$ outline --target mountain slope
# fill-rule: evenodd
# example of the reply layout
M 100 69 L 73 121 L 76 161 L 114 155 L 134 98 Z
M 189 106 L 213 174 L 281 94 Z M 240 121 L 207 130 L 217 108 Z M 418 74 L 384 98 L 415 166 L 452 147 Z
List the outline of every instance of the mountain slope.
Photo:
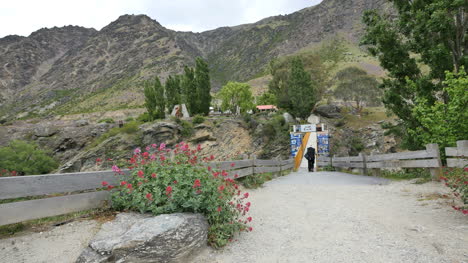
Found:
M 37 31 L 27 38 L 11 36 L 0 39 L 0 117 L 6 119 L 25 116 L 29 114 L 67 113 L 114 109 L 121 107 L 142 106 L 141 81 L 158 75 L 164 80 L 168 75 L 181 72 L 184 64 L 191 65 L 197 56 L 201 56 L 208 60 L 215 90 L 229 80 L 246 81 L 261 73 L 272 58 L 292 54 L 317 43 L 328 37 L 339 33 L 356 43 L 362 32 L 361 16 L 364 10 L 383 7 L 384 0 L 325 0 L 321 4 L 284 16 L 271 17 L 252 24 L 220 28 L 202 33 L 178 32 L 166 29 L 157 22 L 144 15 L 133 16 L 127 15 L 122 16 L 98 32 L 94 30 L 75 27 L 58 28 Z

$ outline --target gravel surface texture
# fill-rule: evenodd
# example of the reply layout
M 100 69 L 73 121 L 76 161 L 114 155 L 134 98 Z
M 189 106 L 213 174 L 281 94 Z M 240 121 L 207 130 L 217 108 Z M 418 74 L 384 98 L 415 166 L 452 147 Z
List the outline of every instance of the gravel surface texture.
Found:
M 206 249 L 190 261 L 198 263 L 215 262 L 334 262 L 415 262 L 428 263 L 435 262 L 468 263 L 468 218 L 450 207 L 452 201 L 444 196 L 451 191 L 442 184 L 434 182 L 418 185 L 411 181 L 393 182 L 378 178 L 352 175 L 333 172 L 323 172 L 309 173 L 302 171 L 266 183 L 262 188 L 250 191 L 251 211 L 253 232 L 240 234 L 235 241 L 222 250 Z M 29 263 L 43 262 L 58 263 L 74 262 L 82 250 L 99 228 L 99 223 L 92 221 L 79 221 L 57 227 L 42 233 L 31 233 L 0 240 L 0 262 Z
M 251 211 L 253 232 L 241 234 L 232 244 L 220 251 L 206 249 L 192 262 L 334 262 L 419 262 L 423 263 L 438 262 L 468 262 L 468 218 L 450 207 L 450 200 L 442 197 L 451 191 L 440 183 L 432 182 L 420 185 L 414 184 L 410 181 L 398 182 L 391 182 L 378 178 L 327 172 L 309 173 L 302 171 L 266 183 L 262 188 L 250 192 L 252 207 Z

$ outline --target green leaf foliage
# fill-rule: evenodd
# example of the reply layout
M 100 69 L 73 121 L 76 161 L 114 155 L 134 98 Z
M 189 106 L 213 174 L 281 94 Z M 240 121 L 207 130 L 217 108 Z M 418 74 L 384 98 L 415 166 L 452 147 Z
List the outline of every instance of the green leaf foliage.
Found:
M 165 119 L 165 108 L 166 102 L 165 104 L 164 88 L 161 83 L 157 76 L 153 81 L 146 81 L 144 84 L 145 106 L 147 109 L 149 116 L 151 120 L 161 119 Z
M 165 91 L 167 102 L 167 106 L 170 112 L 175 107 L 173 106 L 177 105 L 181 104 L 182 98 L 182 89 L 181 82 L 182 76 L 180 75 L 173 75 L 175 76 L 170 75 L 166 81 L 165 86 Z
M 363 111 L 362 110 L 365 102 L 371 103 L 372 102 L 380 99 L 381 92 L 378 88 L 379 84 L 377 80 L 373 77 L 367 74 L 367 72 L 359 68 L 355 67 L 349 67 L 338 72 L 336 76 L 338 83 L 336 90 L 334 92 L 334 96 L 345 101 L 352 101 L 356 104 L 352 106 L 359 112 Z
M 209 114 L 209 108 L 211 104 L 211 93 L 210 95 L 211 88 L 208 64 L 201 58 L 197 58 L 196 61 L 195 73 L 196 87 L 196 100 L 197 110 L 192 114 L 201 114 L 205 116 Z
M 315 105 L 318 100 L 316 94 L 316 90 L 317 88 L 316 83 L 312 82 L 310 74 L 305 71 L 302 61 L 298 56 L 297 58 L 293 59 L 291 63 L 291 68 L 290 75 L 288 79 L 288 95 L 290 99 L 291 103 L 291 113 L 295 116 L 305 119 L 309 116 Z
M 248 84 L 244 83 L 234 82 L 230 82 L 223 87 L 218 94 L 218 98 L 222 101 L 221 107 L 223 111 L 229 110 L 233 113 L 237 113 L 237 107 L 239 107 L 241 114 L 245 112 L 252 109 L 254 107 L 252 94 L 251 92 L 251 88 Z
M 414 118 L 418 119 L 422 126 L 410 131 L 410 135 L 419 138 L 425 144 L 434 143 L 438 143 L 440 147 L 456 146 L 456 141 L 465 139 L 468 134 L 468 81 L 467 74 L 462 66 L 458 75 L 447 71 L 443 91 L 446 95 L 444 100 L 440 99 L 433 103 L 428 103 L 427 99 L 423 98 L 418 98 L 412 112 Z M 415 89 L 417 84 L 409 80 L 409 86 Z
M 49 152 L 40 149 L 36 143 L 17 140 L 12 140 L 7 147 L 0 147 L 0 170 L 14 171 L 18 174 L 23 175 L 46 174 L 52 171 L 58 167 L 58 163 L 51 157 Z
M 412 149 L 422 148 L 424 141 L 421 136 L 415 137 L 411 135 L 416 131 L 431 134 L 424 126 L 418 115 L 413 114 L 416 101 L 423 101 L 429 106 L 434 105 L 441 97 L 446 104 L 447 94 L 444 88 L 445 71 L 458 72 L 462 66 L 467 66 L 468 62 L 467 48 L 468 44 L 466 34 L 468 22 L 466 12 L 467 2 L 463 0 L 420 0 L 416 1 L 392 0 L 394 7 L 398 14 L 396 18 L 389 15 L 381 14 L 376 11 L 369 11 L 365 13 L 363 20 L 366 26 L 366 33 L 361 43 L 367 45 L 370 52 L 379 59 L 381 66 L 387 70 L 388 76 L 381 85 L 384 92 L 383 97 L 383 102 L 387 108 L 400 118 L 399 128 L 401 133 L 404 137 L 403 146 Z

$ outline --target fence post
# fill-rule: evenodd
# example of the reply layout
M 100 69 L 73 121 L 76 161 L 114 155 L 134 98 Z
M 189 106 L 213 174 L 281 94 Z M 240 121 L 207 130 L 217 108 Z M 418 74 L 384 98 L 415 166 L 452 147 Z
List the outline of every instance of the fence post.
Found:
M 256 155 L 254 154 L 251 155 L 252 159 L 252 176 L 255 175 L 256 158 Z
M 366 155 L 363 153 L 359 153 L 359 155 L 361 158 L 363 163 L 363 167 L 362 170 L 363 174 L 367 176 L 368 174 L 367 170 Z
M 277 164 L 279 167 L 279 175 L 277 176 L 282 176 L 282 171 L 281 162 L 281 158 L 279 157 L 274 158 L 276 159 L 277 163 Z
M 371 168 L 372 174 L 374 176 L 380 177 L 381 175 L 381 168 Z M 370 156 L 374 156 L 375 154 L 376 153 L 371 153 Z M 367 166 L 367 163 L 366 164 Z
M 426 150 L 429 151 L 435 151 L 436 153 L 436 157 L 435 157 L 438 163 L 438 167 L 430 168 L 430 172 L 431 174 L 432 180 L 438 181 L 442 175 L 442 164 L 440 156 L 440 151 L 438 145 L 439 144 L 429 144 L 427 145 L 426 146 Z

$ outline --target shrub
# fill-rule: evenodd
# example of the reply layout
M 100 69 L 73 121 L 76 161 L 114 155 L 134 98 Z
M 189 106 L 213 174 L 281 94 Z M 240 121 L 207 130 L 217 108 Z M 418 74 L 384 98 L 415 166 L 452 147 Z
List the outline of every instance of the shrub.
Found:
M 150 115 L 146 112 L 142 114 L 137 117 L 137 121 L 144 122 L 150 122 L 151 120 Z
M 124 133 L 131 134 L 136 133 L 138 131 L 140 123 L 136 121 L 132 121 L 132 122 L 125 123 L 121 129 L 120 127 L 120 131 Z
M 120 210 L 130 210 L 157 215 L 166 213 L 191 212 L 204 214 L 210 225 L 208 236 L 208 241 L 211 246 L 218 248 L 226 245 L 238 231 L 253 230 L 247 227 L 247 223 L 251 221 L 251 217 L 245 218 L 250 206 L 250 202 L 244 203 L 248 197 L 248 193 L 242 194 L 234 180 L 228 178 L 226 172 L 214 171 L 198 162 L 199 160 L 197 153 L 201 150 L 200 146 L 195 150 L 191 150 L 187 144 L 180 143 L 172 150 L 165 149 L 165 145 L 146 147 L 147 151 L 142 153 L 138 148 L 135 153 L 129 162 L 133 165 L 131 176 L 125 176 L 118 186 L 111 186 L 104 182 L 102 184 L 112 190 L 111 198 L 113 208 Z M 119 168 L 114 165 L 113 170 L 118 173 L 122 172 Z M 171 154 L 174 158 L 167 158 Z M 205 157 L 203 161 L 209 161 Z M 215 159 L 212 156 L 209 160 Z
M 193 118 L 192 122 L 196 125 L 196 124 L 200 124 L 204 122 L 205 121 L 205 117 L 204 117 L 200 115 L 195 115 Z
M 102 119 L 97 122 L 99 123 L 115 123 L 115 121 L 111 118 L 104 118 L 106 119 Z
M 396 180 L 407 180 L 412 179 L 419 178 L 423 180 L 430 180 L 431 178 L 431 174 L 426 169 L 422 168 L 405 168 L 402 170 L 397 170 L 399 171 L 391 170 L 382 170 L 382 176 L 389 179 Z
M 193 135 L 194 130 L 193 127 L 192 123 L 189 122 L 184 120 L 180 120 L 180 123 L 179 123 L 181 126 L 182 127 L 181 134 L 183 137 L 187 138 Z
M 58 163 L 51 157 L 49 152 L 40 149 L 36 143 L 17 140 L 12 140 L 7 147 L 0 147 L 0 169 L 4 175 L 20 175 L 43 174 L 49 173 L 58 167 Z
M 460 211 L 464 214 L 468 215 L 468 165 L 463 168 L 449 168 L 445 170 L 445 176 L 441 177 L 442 180 L 446 181 L 446 186 L 450 187 L 457 198 L 460 198 L 463 203 L 462 207 L 453 206 L 454 210 Z
M 130 122 L 136 120 L 132 117 L 127 117 L 125 120 L 125 122 Z

